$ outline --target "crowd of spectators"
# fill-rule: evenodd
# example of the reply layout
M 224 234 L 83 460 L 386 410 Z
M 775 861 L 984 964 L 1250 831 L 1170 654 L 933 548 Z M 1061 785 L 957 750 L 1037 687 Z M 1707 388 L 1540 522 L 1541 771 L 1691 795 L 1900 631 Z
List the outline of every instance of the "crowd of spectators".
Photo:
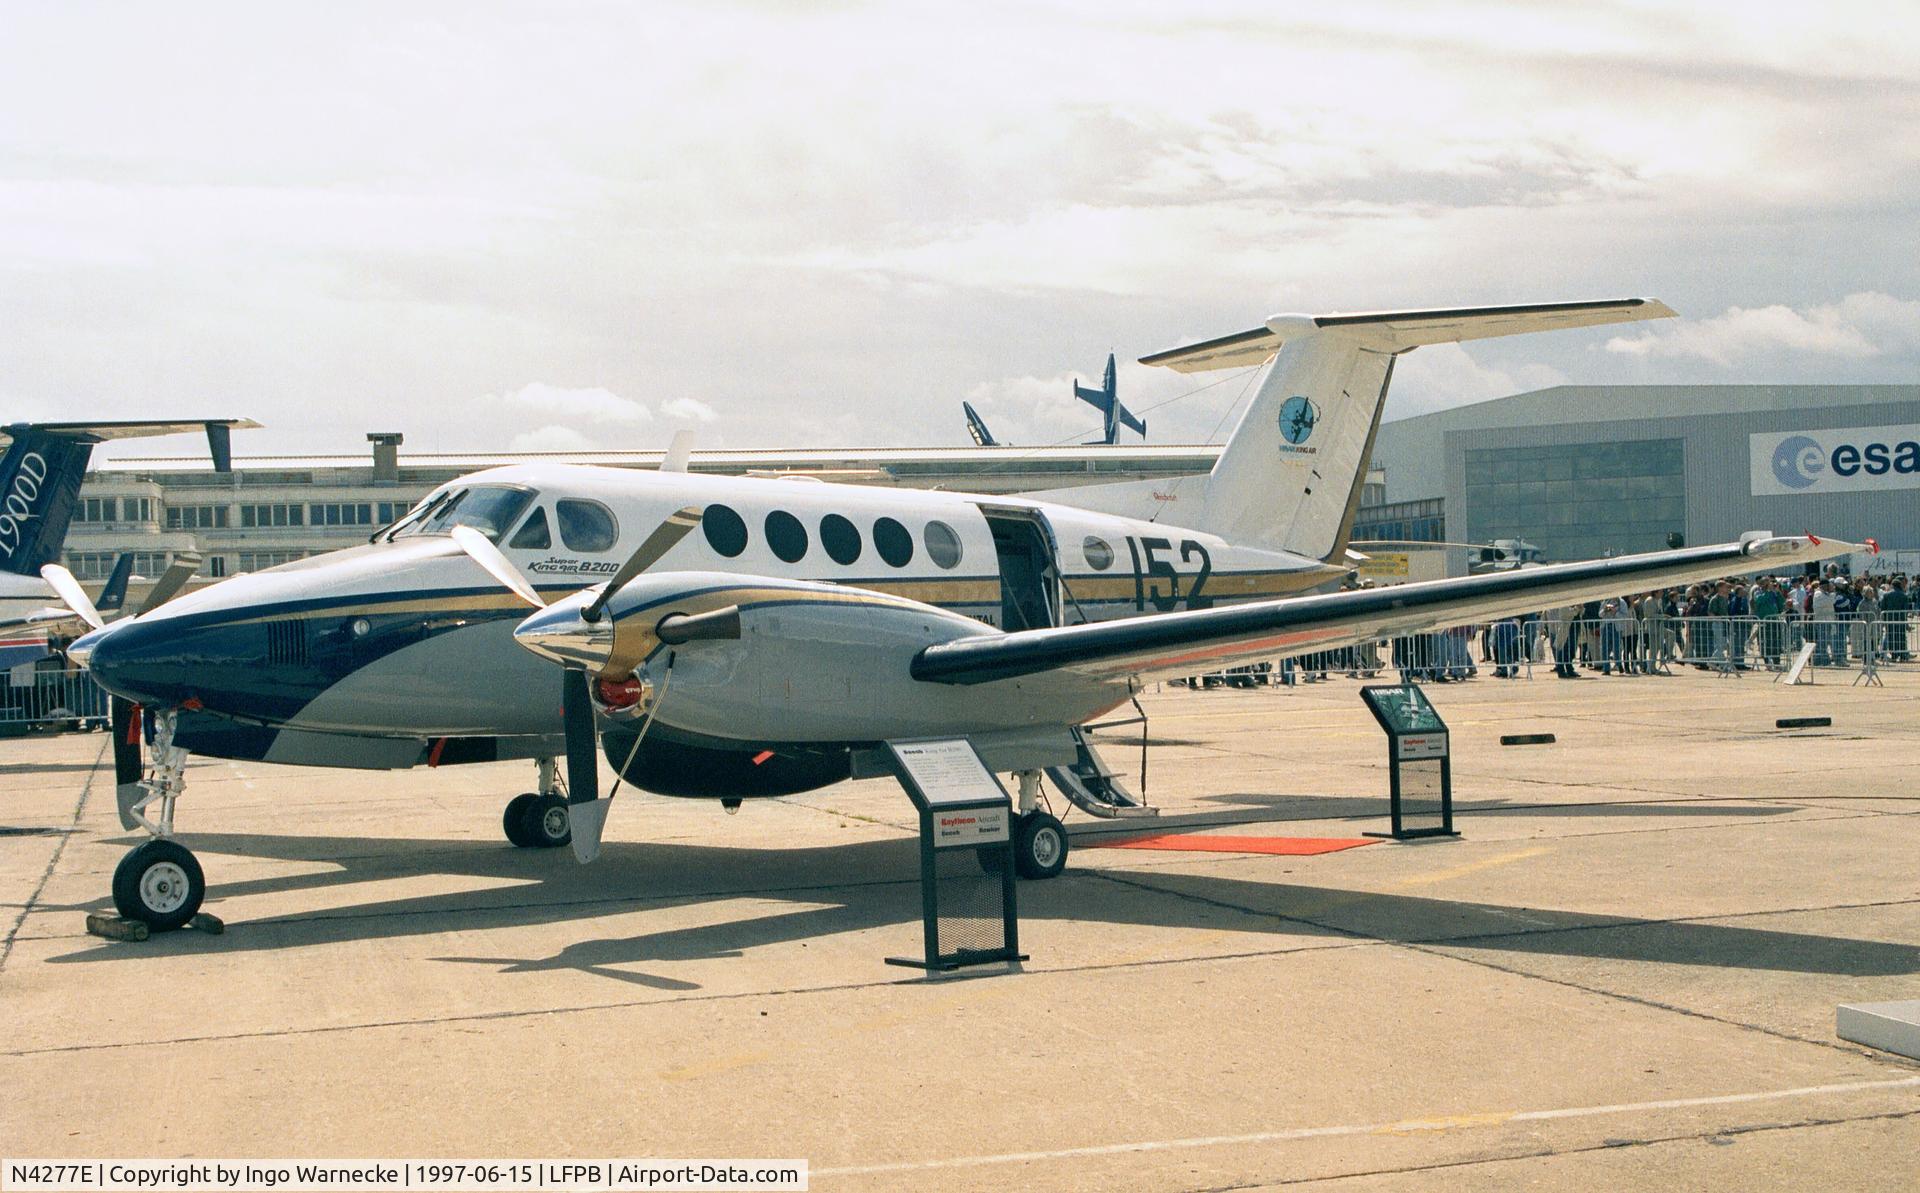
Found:
M 1390 668 L 1405 682 L 1458 683 L 1486 673 L 1501 680 L 1521 676 L 1532 665 L 1548 666 L 1562 679 L 1670 673 L 1675 665 L 1709 670 L 1783 670 L 1807 642 L 1814 667 L 1913 662 L 1916 637 L 1913 579 L 1903 574 L 1886 577 L 1850 577 L 1831 564 L 1822 575 L 1729 577 L 1715 582 L 1630 594 L 1498 621 L 1397 638 L 1189 680 L 1191 685 L 1317 682 L 1336 674 L 1372 679 Z

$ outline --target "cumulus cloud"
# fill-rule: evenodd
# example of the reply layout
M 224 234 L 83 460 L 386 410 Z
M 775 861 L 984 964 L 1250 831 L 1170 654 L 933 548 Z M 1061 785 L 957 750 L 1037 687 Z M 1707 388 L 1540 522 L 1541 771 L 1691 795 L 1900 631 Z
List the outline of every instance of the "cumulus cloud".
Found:
M 517 452 L 571 452 L 592 450 L 606 446 L 591 439 L 584 433 L 571 427 L 555 424 L 549 424 L 532 431 L 522 433 L 513 437 L 509 444 L 509 450 Z
M 1706 319 L 1649 329 L 1637 335 L 1609 338 L 1607 351 L 1639 357 L 1700 359 L 1728 368 L 1753 358 L 1789 353 L 1860 359 L 1920 348 L 1920 302 L 1902 300 L 1876 291 L 1851 294 L 1837 303 L 1795 308 L 1780 304 L 1756 308 L 1730 307 L 1725 313 Z
M 667 418 L 683 422 L 712 423 L 720 416 L 710 405 L 696 399 L 685 396 L 673 398 L 661 404 L 660 411 Z
M 654 415 L 644 404 L 620 396 L 602 387 L 568 388 L 534 381 L 505 396 L 511 405 L 550 414 L 559 414 L 573 419 L 644 423 L 652 421 Z
M 1401 358 L 1395 369 L 1386 415 L 1390 418 L 1408 417 L 1567 383 L 1568 378 L 1554 367 L 1537 363 L 1483 364 L 1459 343 L 1427 345 Z

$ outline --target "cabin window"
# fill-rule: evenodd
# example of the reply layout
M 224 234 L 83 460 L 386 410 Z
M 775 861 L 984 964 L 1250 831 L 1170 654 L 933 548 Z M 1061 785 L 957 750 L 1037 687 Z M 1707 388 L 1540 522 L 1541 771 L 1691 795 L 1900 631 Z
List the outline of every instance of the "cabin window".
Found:
M 820 526 L 820 540 L 828 556 L 835 562 L 842 565 L 850 565 L 857 561 L 862 551 L 862 541 L 858 530 L 850 520 L 838 514 L 828 514 L 822 520 Z
M 551 536 L 545 510 L 537 507 L 514 535 L 509 545 L 512 549 L 533 550 L 545 550 L 551 548 Z
M 715 504 L 706 507 L 702 520 L 703 531 L 709 544 L 715 552 L 724 557 L 731 558 L 739 556 L 745 549 L 748 539 L 748 531 L 743 519 L 734 509 L 725 505 Z
M 873 540 L 876 551 L 887 564 L 895 568 L 907 566 L 913 555 L 913 539 L 902 523 L 889 517 L 882 517 L 874 523 Z
M 796 563 L 805 556 L 808 546 L 808 537 L 805 528 L 795 516 L 785 511 L 777 510 L 766 515 L 764 530 L 769 547 L 778 558 L 787 563 Z
M 1094 571 L 1106 571 L 1114 562 L 1114 551 L 1110 544 L 1101 538 L 1089 535 L 1083 540 L 1083 552 L 1087 563 Z
M 963 552 L 960 538 L 951 526 L 943 522 L 933 521 L 926 526 L 923 537 L 928 556 L 935 565 L 943 569 L 951 569 L 957 566 L 961 560 Z
M 584 553 L 601 553 L 612 549 L 617 540 L 617 527 L 611 511 L 599 502 L 579 499 L 561 499 L 554 504 L 560 538 L 567 549 Z

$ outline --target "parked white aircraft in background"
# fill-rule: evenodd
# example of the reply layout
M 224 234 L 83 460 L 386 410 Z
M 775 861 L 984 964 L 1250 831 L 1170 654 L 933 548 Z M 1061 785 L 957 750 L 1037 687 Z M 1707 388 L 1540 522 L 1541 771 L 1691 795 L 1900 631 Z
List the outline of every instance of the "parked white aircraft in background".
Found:
M 1133 802 L 1107 782 L 1079 727 L 1130 699 L 1143 681 L 1841 554 L 1852 545 L 1776 538 L 1364 591 L 1327 592 L 1349 574 L 1345 546 L 1395 358 L 1424 344 L 1671 316 L 1660 302 L 1630 300 L 1273 319 L 1254 330 L 1144 358 L 1185 372 L 1275 360 L 1209 476 L 1060 490 L 1018 498 L 554 465 L 488 469 L 445 485 L 368 545 L 225 581 L 86 636 L 71 649 L 112 693 L 155 712 L 153 774 L 122 755 L 122 817 L 156 835 L 125 858 L 113 881 L 120 912 L 164 928 L 190 919 L 206 889 L 197 860 L 170 837 L 186 752 L 319 765 L 393 767 L 523 757 L 541 759 L 541 788 L 509 803 L 504 828 L 516 845 L 572 844 L 584 861 L 596 853 L 609 799 L 598 795 L 597 750 L 624 780 L 649 791 L 738 802 L 882 772 L 881 742 L 931 736 L 967 737 L 993 769 L 1020 776 L 1016 862 L 1030 878 L 1058 873 L 1068 848 L 1060 822 L 1036 807 L 1040 771 L 1048 768 L 1081 802 L 1125 812 Z

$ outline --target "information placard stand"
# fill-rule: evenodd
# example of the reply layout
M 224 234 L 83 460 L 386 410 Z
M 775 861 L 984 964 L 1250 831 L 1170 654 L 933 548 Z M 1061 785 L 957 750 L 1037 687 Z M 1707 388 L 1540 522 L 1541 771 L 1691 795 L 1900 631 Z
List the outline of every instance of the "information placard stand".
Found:
M 1391 833 L 1365 833 L 1400 840 L 1459 835 L 1452 827 L 1450 745 L 1448 729 L 1417 684 L 1363 685 L 1360 695 L 1389 739 Z
M 921 888 L 924 938 L 924 958 L 886 958 L 887 963 L 943 973 L 971 965 L 1024 961 L 1019 951 L 1011 799 L 966 738 L 951 738 L 885 742 L 895 774 L 919 812 Z M 986 873 L 978 860 L 981 850 L 1003 850 L 1002 863 Z

